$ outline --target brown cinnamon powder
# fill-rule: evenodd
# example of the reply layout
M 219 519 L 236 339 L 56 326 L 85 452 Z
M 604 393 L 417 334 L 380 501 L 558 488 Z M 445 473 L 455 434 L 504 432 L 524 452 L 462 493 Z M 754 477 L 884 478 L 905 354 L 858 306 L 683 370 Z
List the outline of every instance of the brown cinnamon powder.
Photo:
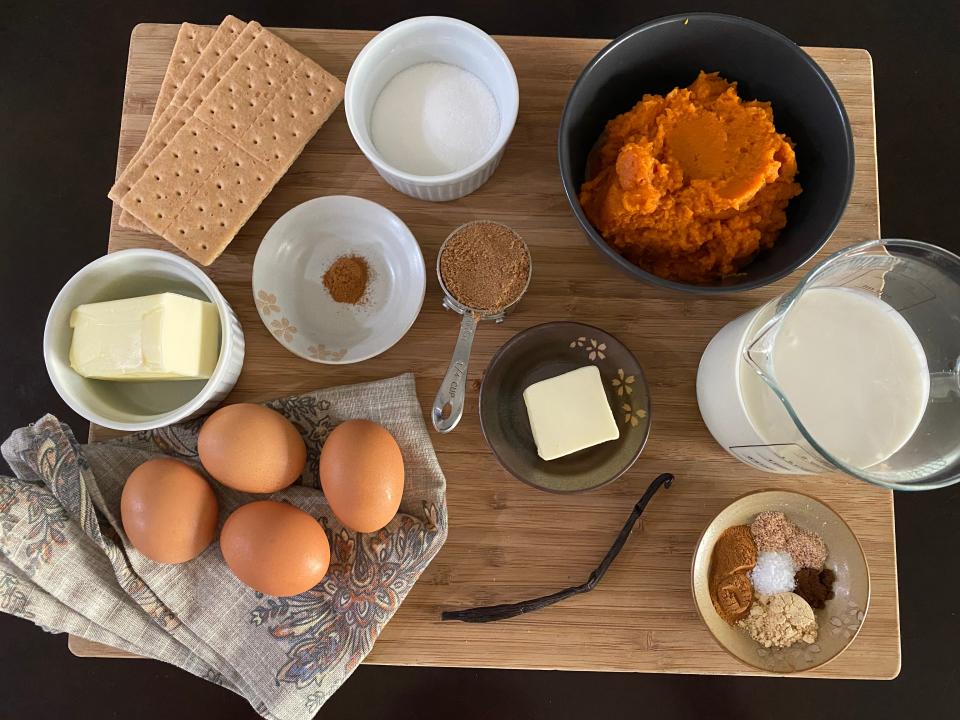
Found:
M 757 557 L 757 548 L 749 526 L 741 525 L 728 528 L 718 537 L 712 552 L 709 573 L 709 585 L 714 606 L 723 619 L 731 624 L 745 617 L 753 600 L 753 587 L 746 573 L 756 565 Z
M 713 602 L 719 613 L 728 623 L 732 624 L 746 616 L 753 601 L 754 591 L 752 584 L 747 574 L 743 572 L 737 572 L 719 580 L 713 591 Z
M 323 283 L 333 299 L 339 303 L 356 304 L 361 302 L 365 296 L 370 273 L 369 265 L 365 259 L 356 255 L 338 257 L 324 274 Z
M 466 224 L 447 240 L 441 254 L 439 264 L 443 284 L 458 302 L 470 309 L 486 313 L 499 313 L 520 298 L 527 284 L 530 274 L 530 258 L 525 245 L 518 235 L 507 226 L 490 221 L 480 221 Z

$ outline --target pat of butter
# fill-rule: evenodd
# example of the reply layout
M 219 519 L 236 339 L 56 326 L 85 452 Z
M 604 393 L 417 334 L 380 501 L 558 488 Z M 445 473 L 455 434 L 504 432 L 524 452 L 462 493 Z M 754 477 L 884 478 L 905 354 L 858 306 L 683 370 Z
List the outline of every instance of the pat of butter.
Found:
M 523 396 L 538 454 L 543 460 L 552 460 L 607 441 L 619 438 L 620 434 L 610 407 L 598 368 L 592 364 L 534 384 L 524 390 Z
M 69 355 L 71 367 L 82 376 L 96 379 L 133 381 L 206 379 L 212 375 L 218 359 L 220 327 L 217 308 L 211 303 L 172 293 L 163 293 L 141 297 L 81 305 L 73 310 L 70 319 L 73 336 Z

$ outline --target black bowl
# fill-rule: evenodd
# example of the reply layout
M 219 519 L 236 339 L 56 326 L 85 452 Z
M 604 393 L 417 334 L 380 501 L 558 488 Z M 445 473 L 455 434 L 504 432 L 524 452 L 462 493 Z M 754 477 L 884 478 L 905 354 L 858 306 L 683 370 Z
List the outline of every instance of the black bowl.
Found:
M 707 12 L 661 18 L 642 25 L 613 40 L 584 69 L 568 97 L 560 124 L 558 144 L 561 176 L 567 199 L 585 233 L 602 253 L 633 277 L 664 287 L 698 293 L 725 293 L 753 289 L 778 280 L 801 266 L 821 249 L 835 229 L 848 202 L 854 175 L 853 135 L 843 104 L 825 73 L 798 45 L 766 26 L 738 17 Z M 638 268 L 608 245 L 587 219 L 577 197 L 584 179 L 588 155 L 610 119 L 634 106 L 645 93 L 665 94 L 676 87 L 687 87 L 701 71 L 718 71 L 725 79 L 737 82 L 740 97 L 771 102 L 777 131 L 786 133 L 795 144 L 802 193 L 788 204 L 786 225 L 772 249 L 762 252 L 737 275 L 713 284 L 698 285 L 664 279 Z

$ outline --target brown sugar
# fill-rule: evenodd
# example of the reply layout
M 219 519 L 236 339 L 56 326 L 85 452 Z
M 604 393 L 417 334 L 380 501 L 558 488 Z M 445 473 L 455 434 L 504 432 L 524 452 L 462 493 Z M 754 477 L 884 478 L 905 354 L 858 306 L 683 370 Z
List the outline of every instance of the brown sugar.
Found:
M 753 599 L 753 587 L 746 573 L 756 565 L 757 557 L 757 549 L 749 526 L 741 525 L 728 528 L 717 539 L 712 552 L 709 575 L 709 585 L 713 603 L 717 611 L 726 622 L 732 624 L 746 616 Z
M 485 313 L 498 313 L 513 303 L 523 294 L 530 275 L 530 259 L 526 246 L 516 232 L 501 224 L 489 221 L 478 221 L 463 226 L 448 239 L 442 250 L 439 261 L 440 274 L 444 285 L 454 298 L 469 309 Z
M 365 296 L 370 275 L 370 269 L 366 260 L 360 256 L 350 255 L 337 258 L 326 271 L 323 278 L 323 284 L 334 300 L 341 303 L 354 304 L 360 303 Z

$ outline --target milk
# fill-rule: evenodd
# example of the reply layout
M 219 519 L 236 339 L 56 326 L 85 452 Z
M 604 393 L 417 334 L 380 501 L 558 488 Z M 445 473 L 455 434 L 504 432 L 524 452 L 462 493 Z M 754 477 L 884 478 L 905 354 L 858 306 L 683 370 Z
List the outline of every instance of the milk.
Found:
M 828 454 L 852 467 L 867 468 L 883 462 L 903 447 L 915 432 L 926 409 L 930 386 L 926 357 L 917 336 L 903 317 L 886 303 L 870 293 L 850 288 L 822 287 L 805 291 L 786 315 L 773 343 L 772 374 L 803 426 Z M 738 368 L 740 399 L 750 424 L 771 450 L 782 456 L 778 446 L 806 456 L 808 446 L 779 399 L 754 369 L 743 360 Z M 757 331 L 769 313 L 759 313 L 747 334 Z M 793 465 L 803 465 L 806 460 L 793 458 Z

